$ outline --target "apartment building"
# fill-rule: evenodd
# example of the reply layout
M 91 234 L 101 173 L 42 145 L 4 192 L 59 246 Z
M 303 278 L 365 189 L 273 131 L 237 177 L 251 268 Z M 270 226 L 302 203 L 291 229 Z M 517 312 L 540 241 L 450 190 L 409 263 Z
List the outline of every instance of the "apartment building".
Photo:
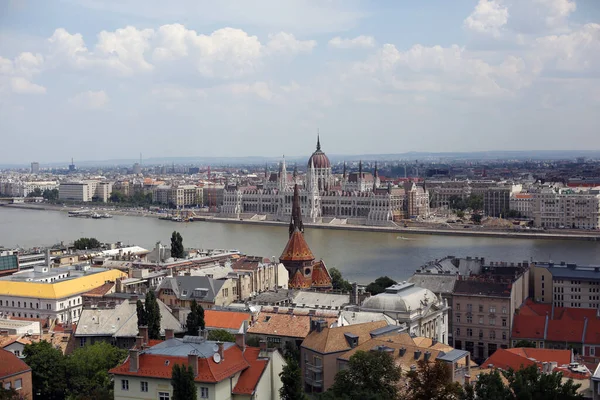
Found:
M 100 286 L 109 281 L 113 281 L 126 275 L 120 271 L 86 266 L 76 266 L 49 268 L 45 266 L 37 266 L 33 269 L 0 278 L 0 311 L 3 315 L 54 320 L 58 322 L 78 322 L 83 306 L 82 294 Z
M 600 308 L 600 266 L 581 266 L 571 263 L 561 262 L 557 264 L 551 263 L 536 263 L 532 264 L 533 293 L 535 301 L 543 303 L 550 303 L 557 307 L 566 307 L 589 308 L 596 309 Z
M 600 188 L 584 189 L 576 190 L 569 188 L 565 188 L 546 187 L 538 190 L 533 193 L 533 211 L 534 225 L 538 227 L 549 228 L 567 228 L 590 229 L 600 229 Z
M 481 274 L 470 277 L 462 277 L 456 281 L 453 294 L 454 336 L 454 348 L 463 349 L 470 352 L 474 360 L 484 360 L 494 353 L 498 348 L 508 348 L 510 344 L 510 336 L 514 312 L 524 301 L 528 297 L 529 287 L 529 266 L 509 266 L 504 263 L 497 265 L 492 265 L 485 267 Z
M 175 207 L 192 206 L 198 206 L 203 204 L 203 189 L 194 185 L 186 185 L 174 186 L 162 185 L 156 187 L 152 190 L 153 202 L 161 204 L 167 204 Z
M 18 197 L 26 197 L 32 192 L 36 189 L 38 189 L 43 192 L 45 190 L 50 190 L 58 188 L 59 184 L 55 181 L 26 181 L 14 180 L 8 179 L 10 180 L 0 181 L 0 193 L 4 195 Z
M 529 193 L 511 193 L 509 201 L 509 209 L 516 211 L 524 218 L 533 218 L 533 194 Z
M 103 202 L 108 202 L 113 189 L 112 182 L 91 180 L 85 180 L 87 181 L 69 182 L 61 183 L 58 189 L 59 191 L 59 199 L 62 200 L 84 202 L 95 200 Z
M 164 278 L 156 289 L 157 297 L 166 304 L 171 307 L 189 308 L 194 300 L 205 308 L 209 309 L 217 306 L 224 307 L 239 299 L 238 288 L 236 282 L 232 279 L 214 279 L 204 276 L 177 276 Z

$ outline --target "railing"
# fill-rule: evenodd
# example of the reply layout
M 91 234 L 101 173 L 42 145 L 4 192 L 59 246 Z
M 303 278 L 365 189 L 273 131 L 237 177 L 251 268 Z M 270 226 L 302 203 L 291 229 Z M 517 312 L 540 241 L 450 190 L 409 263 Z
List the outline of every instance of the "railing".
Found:
M 314 372 L 321 372 L 323 371 L 323 367 L 321 363 L 321 365 L 318 365 L 306 362 L 305 364 L 306 368 L 307 369 Z
M 323 385 L 323 380 L 321 379 L 314 379 L 310 377 L 306 376 L 305 379 L 306 384 L 310 385 L 314 387 L 322 387 Z

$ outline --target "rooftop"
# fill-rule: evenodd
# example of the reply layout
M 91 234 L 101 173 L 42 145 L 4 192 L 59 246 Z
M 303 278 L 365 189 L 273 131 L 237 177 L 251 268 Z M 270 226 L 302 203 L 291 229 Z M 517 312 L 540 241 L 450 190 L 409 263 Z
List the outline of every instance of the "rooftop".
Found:
M 252 334 L 300 338 L 304 338 L 309 334 L 311 321 L 313 317 L 308 315 L 308 309 L 306 314 L 302 315 L 297 313 L 291 313 L 267 312 L 263 309 L 258 315 L 255 322 L 249 328 L 247 333 Z M 317 317 L 326 321 L 328 327 L 337 322 L 337 315 L 330 317 Z
M 31 368 L 27 364 L 12 353 L 3 349 L 0 349 L 0 380 L 6 377 L 24 372 L 31 371 Z
M 238 330 L 245 321 L 250 321 L 252 316 L 248 313 L 227 311 L 205 310 L 205 314 L 204 319 L 205 319 L 206 327 L 211 328 Z
M 376 321 L 359 324 L 330 328 L 325 328 L 320 332 L 316 330 L 309 334 L 302 343 L 302 347 L 324 354 L 348 350 L 359 345 L 372 338 L 371 333 L 379 328 L 388 327 L 387 321 Z M 356 344 L 351 344 L 348 337 L 356 338 Z

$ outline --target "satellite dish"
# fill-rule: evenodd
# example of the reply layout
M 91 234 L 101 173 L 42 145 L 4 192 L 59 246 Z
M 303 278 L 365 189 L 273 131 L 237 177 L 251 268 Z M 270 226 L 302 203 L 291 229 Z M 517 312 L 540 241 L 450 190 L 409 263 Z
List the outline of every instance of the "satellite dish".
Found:
M 219 353 L 218 352 L 213 354 L 213 359 L 215 363 L 219 364 L 221 360 L 221 357 Z
M 218 345 L 214 344 L 212 349 L 214 352 L 218 352 L 219 348 Z

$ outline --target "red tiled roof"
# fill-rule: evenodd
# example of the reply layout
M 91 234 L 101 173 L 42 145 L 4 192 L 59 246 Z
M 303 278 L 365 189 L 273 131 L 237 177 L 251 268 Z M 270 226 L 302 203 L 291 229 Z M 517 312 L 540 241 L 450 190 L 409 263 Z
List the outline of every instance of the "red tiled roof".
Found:
M 246 369 L 249 365 L 244 357 L 240 348 L 236 346 L 232 346 L 225 350 L 223 359 L 219 364 L 215 363 L 212 357 L 198 359 L 198 375 L 194 381 L 203 382 L 217 383 Z M 173 365 L 178 364 L 182 364 L 187 365 L 187 357 L 168 356 L 143 353 L 139 355 L 139 368 L 137 372 L 130 372 L 130 360 L 129 358 L 121 365 L 110 370 L 109 373 L 117 375 L 124 375 L 170 379 Z
M 288 285 L 290 289 L 297 289 L 310 288 L 311 284 L 311 277 L 305 277 L 301 271 L 297 270 L 293 277 L 289 280 Z
M 280 261 L 285 264 L 285 261 L 313 261 L 315 258 L 304 238 L 302 232 L 295 230 L 290 237 L 284 250 L 280 257 Z
M 307 315 L 289 314 L 290 313 L 283 314 L 271 312 L 265 312 L 261 311 L 253 325 L 248 329 L 248 333 L 255 334 L 259 334 L 275 336 L 299 338 L 305 338 L 309 333 L 311 316 Z M 338 319 L 334 317 L 322 317 L 329 326 Z
M 544 339 L 544 334 L 546 323 L 546 316 L 530 315 L 524 315 L 520 313 L 514 316 L 512 332 L 512 337 L 519 339 Z
M 205 310 L 205 317 L 204 317 L 206 326 L 210 328 L 227 329 L 239 329 L 244 321 L 250 321 L 251 317 L 249 314 L 240 312 L 223 311 L 209 310 Z
M 248 347 L 244 353 L 245 358 L 250 363 L 250 367 L 244 370 L 241 374 L 236 385 L 233 390 L 232 394 L 252 395 L 256 389 L 259 381 L 269 362 L 267 359 L 259 359 L 258 357 L 260 352 L 259 348 Z
M 600 320 L 596 319 L 588 320 L 587 328 L 584 339 L 584 344 L 600 344 Z
M 83 294 L 82 295 L 82 296 L 91 297 L 102 297 L 108 293 L 115 285 L 115 282 L 106 282 L 106 283 L 102 285 Z
M 539 362 L 557 362 L 558 365 L 566 365 L 571 363 L 571 351 L 569 350 L 546 349 L 534 348 L 512 348 L 506 350 L 512 353 L 519 355 L 526 358 L 532 358 Z
M 524 367 L 537 364 L 535 362 L 530 360 L 527 358 L 511 352 L 505 349 L 497 349 L 479 368 L 484 369 L 490 368 L 490 364 L 491 366 L 507 370 L 512 368 L 514 370 L 518 370 Z
M 323 261 L 320 261 L 313 264 L 313 268 L 311 276 L 312 281 L 311 287 L 332 287 L 332 280 L 325 265 Z
M 546 340 L 550 341 L 569 342 L 581 342 L 583 337 L 584 327 L 585 321 L 569 321 L 567 324 L 565 321 L 557 320 L 549 320 L 547 330 Z
M 0 350 L 0 379 L 3 379 L 5 377 L 24 372 L 31 371 L 31 368 L 23 361 L 16 356 L 11 352 L 1 349 Z

